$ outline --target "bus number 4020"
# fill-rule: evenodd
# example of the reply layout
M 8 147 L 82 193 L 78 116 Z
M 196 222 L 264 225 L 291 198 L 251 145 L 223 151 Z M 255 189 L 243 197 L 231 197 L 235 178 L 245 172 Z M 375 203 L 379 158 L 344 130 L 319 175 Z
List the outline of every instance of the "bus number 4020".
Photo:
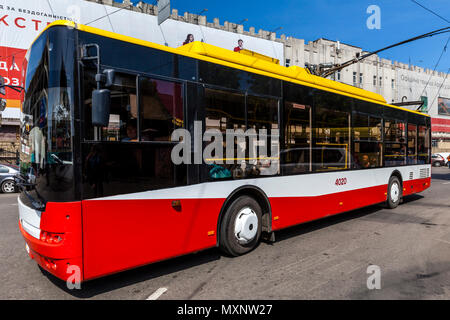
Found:
M 335 185 L 338 186 L 346 185 L 347 183 L 347 178 L 339 178 L 337 179 L 336 180 Z

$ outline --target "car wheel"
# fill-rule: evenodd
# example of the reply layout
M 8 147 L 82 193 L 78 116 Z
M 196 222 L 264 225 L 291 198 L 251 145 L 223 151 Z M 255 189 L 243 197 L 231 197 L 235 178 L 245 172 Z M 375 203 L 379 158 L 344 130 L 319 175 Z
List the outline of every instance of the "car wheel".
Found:
M 439 162 L 435 162 L 434 165 L 436 167 L 440 167 L 441 165 L 441 163 Z
M 1 186 L 1 191 L 4 193 L 14 193 L 16 191 L 15 182 L 10 180 L 6 180 L 8 181 L 4 181 Z
M 387 196 L 387 204 L 390 209 L 392 209 L 396 208 L 399 204 L 401 200 L 402 196 L 402 186 L 399 180 L 396 176 L 392 176 L 389 181 Z
M 261 236 L 262 224 L 262 211 L 260 206 L 256 200 L 248 196 L 241 196 L 233 201 L 227 209 L 223 218 L 220 230 L 219 244 L 222 251 L 232 256 L 237 256 L 242 255 L 254 249 L 258 244 Z

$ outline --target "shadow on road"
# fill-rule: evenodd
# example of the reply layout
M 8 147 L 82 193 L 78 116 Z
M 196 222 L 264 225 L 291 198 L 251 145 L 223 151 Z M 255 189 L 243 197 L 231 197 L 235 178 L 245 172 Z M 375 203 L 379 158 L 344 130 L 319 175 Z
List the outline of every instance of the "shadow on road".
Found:
M 342 213 L 335 215 L 310 222 L 291 227 L 277 232 L 276 238 L 276 242 L 285 240 L 315 231 L 316 230 L 325 228 L 347 221 L 377 214 L 382 212 L 385 208 L 384 204 L 378 204 L 351 211 Z M 415 195 L 405 196 L 403 200 L 403 204 L 413 202 L 424 198 L 424 196 L 417 194 L 413 194 Z
M 222 255 L 217 248 L 212 248 L 201 252 L 180 257 L 156 263 L 141 267 L 82 283 L 81 290 L 69 290 L 65 282 L 55 277 L 40 267 L 41 271 L 51 282 L 62 290 L 76 298 L 91 298 L 101 294 L 115 290 L 149 280 L 177 272 L 220 259 Z M 172 278 L 176 278 L 175 274 Z
M 449 181 L 450 179 L 450 170 L 448 170 L 448 173 L 440 173 L 442 172 L 436 173 L 432 173 L 432 180 L 445 180 Z
M 41 269 L 42 273 L 53 283 L 62 290 L 74 297 L 83 299 L 95 297 L 95 296 L 145 281 L 174 273 L 213 261 L 219 260 L 222 256 L 221 252 L 216 248 L 212 248 L 204 251 L 152 264 L 116 274 L 82 283 L 82 290 L 69 290 L 64 282 L 55 277 L 43 269 Z M 278 242 L 312 232 L 316 230 L 329 227 L 339 223 L 368 216 L 373 216 L 385 209 L 379 204 L 324 218 L 285 229 L 276 232 L 276 241 L 274 245 Z M 416 194 L 404 198 L 404 203 L 408 203 L 422 199 L 424 197 Z M 176 278 L 175 274 L 172 278 Z

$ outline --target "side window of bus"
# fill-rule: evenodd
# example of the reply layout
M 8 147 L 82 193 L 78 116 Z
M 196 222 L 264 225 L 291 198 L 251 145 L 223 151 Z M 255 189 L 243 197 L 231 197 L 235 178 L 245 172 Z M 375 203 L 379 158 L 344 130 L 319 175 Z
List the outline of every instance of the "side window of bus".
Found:
M 404 165 L 406 162 L 406 123 L 399 120 L 389 119 L 385 119 L 384 124 L 384 165 L 388 167 L 393 166 Z
M 183 95 L 182 84 L 168 81 L 144 78 L 141 78 L 139 82 L 141 117 L 141 141 L 170 141 L 172 132 L 178 128 L 182 128 L 184 124 L 183 109 Z
M 381 167 L 382 133 L 382 119 L 380 118 L 360 113 L 353 113 L 353 120 L 352 130 L 353 138 L 353 153 L 354 161 L 353 168 L 370 168 Z
M 253 169 L 259 176 L 272 176 L 280 173 L 280 149 L 278 117 L 278 100 L 272 98 L 252 96 L 248 95 L 246 100 L 247 116 L 247 122 L 249 130 L 253 129 L 256 133 L 257 145 L 254 145 L 252 150 L 247 150 L 246 155 L 247 159 L 246 166 Z M 250 139 L 250 130 L 248 138 Z M 252 146 L 249 142 L 249 148 Z
M 408 131 L 407 138 L 408 142 L 407 145 L 407 163 L 410 164 L 417 164 L 417 125 L 409 123 L 408 124 Z
M 429 164 L 431 159 L 430 158 L 430 136 L 429 131 L 430 129 L 424 126 L 419 126 L 418 129 L 418 164 Z
M 232 144 L 227 144 L 226 129 L 238 131 L 246 132 L 245 115 L 245 95 L 237 92 L 205 88 L 205 138 L 209 138 L 210 142 L 205 142 L 204 148 L 206 157 L 205 159 L 207 175 L 206 176 L 207 180 L 230 179 L 235 179 L 244 178 L 247 172 L 242 167 L 242 161 L 238 159 L 238 155 L 245 155 L 245 144 L 239 143 L 238 137 L 234 138 Z M 213 130 L 221 132 L 221 141 L 215 141 L 215 137 L 211 135 Z M 222 144 L 223 148 L 210 150 L 214 145 Z M 227 155 L 227 149 L 229 154 Z
M 319 93 L 319 97 L 315 101 L 315 143 L 313 148 L 314 158 L 314 164 L 316 171 L 343 170 L 349 169 L 353 161 L 350 152 L 350 112 L 345 110 L 347 101 L 341 97 L 331 96 L 331 94 Z
M 95 74 L 92 72 L 86 72 L 84 85 L 85 97 L 85 110 L 84 115 L 85 119 L 85 140 L 135 142 L 137 141 L 137 121 L 138 117 L 137 110 L 136 77 L 131 75 L 117 74 L 113 86 L 109 88 L 111 92 L 110 117 L 108 126 L 100 129 L 94 127 L 90 124 L 92 104 L 91 99 L 92 90 L 95 90 Z
M 311 110 L 312 112 L 311 106 L 292 102 L 285 102 L 284 117 L 284 149 L 282 153 L 283 165 L 282 163 L 283 173 L 287 175 L 292 174 L 304 173 L 312 171 L 312 149 Z

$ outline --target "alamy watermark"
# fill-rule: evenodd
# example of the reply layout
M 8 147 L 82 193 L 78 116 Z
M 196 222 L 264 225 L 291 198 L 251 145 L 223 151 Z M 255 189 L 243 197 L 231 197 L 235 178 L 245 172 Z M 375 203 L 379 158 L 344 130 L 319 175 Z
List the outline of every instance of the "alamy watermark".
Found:
M 371 5 L 367 8 L 366 13 L 371 15 L 367 18 L 366 24 L 368 29 L 371 30 L 376 30 L 374 29 L 380 30 L 381 28 L 381 10 L 379 6 L 377 5 Z
M 178 142 L 171 152 L 171 160 L 175 165 L 186 164 L 202 164 L 204 163 L 214 165 L 252 164 L 257 165 L 264 161 L 267 174 L 276 173 L 279 165 L 279 129 L 271 129 L 269 135 L 267 129 L 262 129 L 258 130 L 251 128 L 245 131 L 242 129 L 226 129 L 225 133 L 216 128 L 212 129 L 208 129 L 203 133 L 201 121 L 195 121 L 193 129 L 193 138 L 190 131 L 181 128 L 174 130 L 171 136 L 171 142 Z
M 67 267 L 66 273 L 70 275 L 69 276 L 66 282 L 66 285 L 69 290 L 78 289 L 76 290 L 81 290 L 81 269 L 79 266 L 75 265 L 71 265 Z
M 373 290 L 375 289 L 380 290 L 381 288 L 381 269 L 379 266 L 375 265 L 369 265 L 367 268 L 367 274 L 371 274 L 370 275 L 367 279 L 366 285 L 369 290 Z

